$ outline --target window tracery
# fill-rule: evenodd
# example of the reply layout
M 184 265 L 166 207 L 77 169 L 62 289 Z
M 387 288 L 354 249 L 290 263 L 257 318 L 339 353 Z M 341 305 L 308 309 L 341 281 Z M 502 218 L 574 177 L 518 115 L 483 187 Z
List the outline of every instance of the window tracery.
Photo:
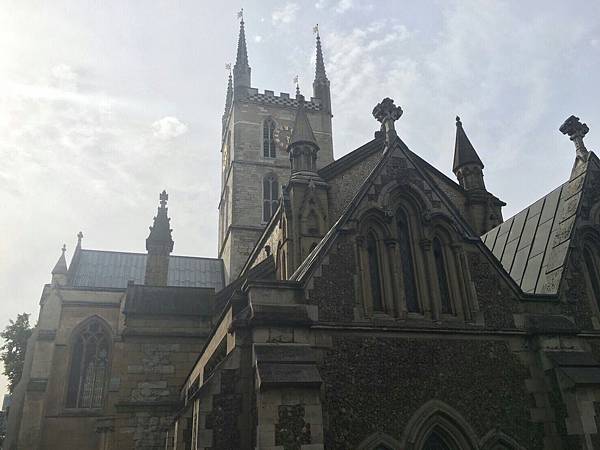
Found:
M 276 158 L 276 144 L 274 135 L 275 133 L 275 122 L 270 118 L 263 121 L 263 153 L 264 157 L 272 158 Z
M 277 178 L 272 174 L 268 174 L 263 180 L 263 221 L 268 222 L 276 210 L 278 205 L 278 185 Z
M 437 235 L 433 240 L 433 252 L 436 276 L 440 298 L 441 313 L 446 314 L 453 314 L 448 276 L 447 271 L 448 269 L 444 253 L 444 249 L 440 239 Z
M 414 269 L 413 256 L 411 240 L 411 233 L 408 216 L 402 207 L 397 210 L 396 216 L 400 257 L 400 263 L 404 295 L 408 312 L 419 312 L 420 310 L 418 301 Z
M 99 320 L 92 319 L 78 332 L 74 339 L 71 360 L 66 406 L 70 408 L 82 408 L 89 409 L 102 407 L 107 383 L 110 348 L 109 337 Z

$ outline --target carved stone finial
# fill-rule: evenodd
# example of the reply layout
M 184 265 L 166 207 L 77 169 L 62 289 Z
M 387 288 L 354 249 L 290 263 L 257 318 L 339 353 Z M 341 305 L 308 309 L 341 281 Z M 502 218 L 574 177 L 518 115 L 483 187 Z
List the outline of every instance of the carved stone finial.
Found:
M 386 140 L 390 143 L 392 139 L 396 137 L 395 127 L 394 122 L 402 116 L 403 112 L 401 107 L 394 105 L 394 101 L 390 98 L 385 98 L 378 104 L 377 104 L 373 110 L 373 116 L 380 122 L 381 122 L 386 132 Z
M 66 247 L 66 243 L 65 245 L 64 243 L 61 249 L 63 255 L 64 255 L 67 249 Z
M 80 247 L 81 247 L 82 240 L 84 236 L 81 230 L 77 234 L 77 240 L 78 238 L 77 246 Z
M 161 194 L 159 195 L 160 205 L 161 208 L 165 208 L 168 200 L 168 195 L 166 191 L 167 190 L 163 190 Z
M 569 136 L 570 140 L 574 142 L 576 149 L 577 158 L 586 161 L 589 153 L 583 141 L 584 136 L 588 133 L 589 127 L 585 123 L 581 123 L 578 117 L 572 115 L 560 126 L 559 131 L 564 134 Z

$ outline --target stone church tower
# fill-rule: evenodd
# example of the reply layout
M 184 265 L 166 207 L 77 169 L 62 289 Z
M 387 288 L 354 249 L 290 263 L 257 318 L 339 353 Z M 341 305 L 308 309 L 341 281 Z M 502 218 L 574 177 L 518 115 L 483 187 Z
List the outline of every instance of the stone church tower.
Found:
M 251 85 L 251 69 L 248 62 L 244 23 L 241 19 L 236 61 L 233 70 L 233 77 L 229 77 L 223 122 L 221 152 L 222 156 L 222 177 L 219 207 L 219 240 L 218 255 L 224 262 L 226 282 L 236 278 L 268 221 L 276 209 L 283 185 L 288 181 L 290 174 L 290 156 L 286 151 L 291 135 L 299 100 L 301 96 L 298 89 L 295 98 L 286 93 L 276 94 L 270 90 L 260 92 Z M 304 107 L 319 148 L 318 169 L 333 162 L 330 86 L 326 75 L 319 33 L 316 35 L 316 68 L 313 86 L 313 97 L 306 101 Z

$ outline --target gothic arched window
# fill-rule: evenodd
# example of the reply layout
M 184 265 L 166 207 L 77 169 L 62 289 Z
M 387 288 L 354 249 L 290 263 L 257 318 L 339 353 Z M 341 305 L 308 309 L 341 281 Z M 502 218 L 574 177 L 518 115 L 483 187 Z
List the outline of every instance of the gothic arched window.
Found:
M 418 301 L 413 261 L 410 228 L 408 217 L 404 209 L 400 208 L 397 212 L 398 241 L 399 245 L 400 261 L 403 285 L 404 294 L 406 301 L 406 305 L 408 312 L 419 312 L 420 310 Z
M 598 277 L 600 276 L 600 272 L 599 271 L 600 267 L 597 263 L 597 259 L 593 253 L 592 248 L 588 245 L 583 248 L 583 255 L 589 278 L 593 294 L 597 305 L 600 309 L 600 281 Z
M 441 434 L 434 430 L 430 433 L 425 442 L 421 450 L 458 450 L 458 448 L 446 439 Z
M 369 232 L 367 238 L 366 245 L 368 261 L 368 268 L 372 300 L 373 308 L 374 311 L 383 311 L 382 280 L 382 276 L 379 263 L 380 255 L 379 248 L 376 236 L 373 232 Z
M 449 284 L 448 281 L 446 261 L 445 261 L 443 245 L 438 237 L 433 238 L 433 253 L 438 286 L 439 290 L 441 307 L 441 312 L 445 314 L 452 314 L 452 309 Z
M 104 328 L 98 320 L 92 319 L 78 332 L 73 341 L 73 345 L 70 370 L 68 382 L 68 388 L 66 406 L 70 408 L 102 408 L 107 383 L 108 375 L 110 346 L 109 337 Z
M 276 177 L 271 174 L 266 176 L 263 180 L 263 221 L 268 222 L 274 213 L 277 208 L 278 204 L 278 183 Z
M 272 158 L 276 157 L 276 148 L 274 136 L 275 128 L 275 122 L 271 119 L 266 119 L 263 123 L 263 153 L 264 157 Z

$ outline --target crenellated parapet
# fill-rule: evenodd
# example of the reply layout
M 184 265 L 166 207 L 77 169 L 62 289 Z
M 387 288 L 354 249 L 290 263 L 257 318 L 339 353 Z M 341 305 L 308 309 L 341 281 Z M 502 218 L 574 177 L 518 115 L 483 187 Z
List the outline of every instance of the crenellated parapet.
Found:
M 273 92 L 275 91 L 267 90 L 261 92 L 256 88 L 250 88 L 248 91 L 248 96 L 246 100 L 252 103 L 255 103 L 269 105 L 274 105 L 282 107 L 286 107 L 297 110 L 299 103 L 298 99 L 293 97 L 288 93 L 281 92 L 278 96 Z M 305 101 L 304 105 L 305 109 L 313 111 L 321 111 L 322 107 L 322 103 L 320 99 L 312 97 L 309 101 Z

